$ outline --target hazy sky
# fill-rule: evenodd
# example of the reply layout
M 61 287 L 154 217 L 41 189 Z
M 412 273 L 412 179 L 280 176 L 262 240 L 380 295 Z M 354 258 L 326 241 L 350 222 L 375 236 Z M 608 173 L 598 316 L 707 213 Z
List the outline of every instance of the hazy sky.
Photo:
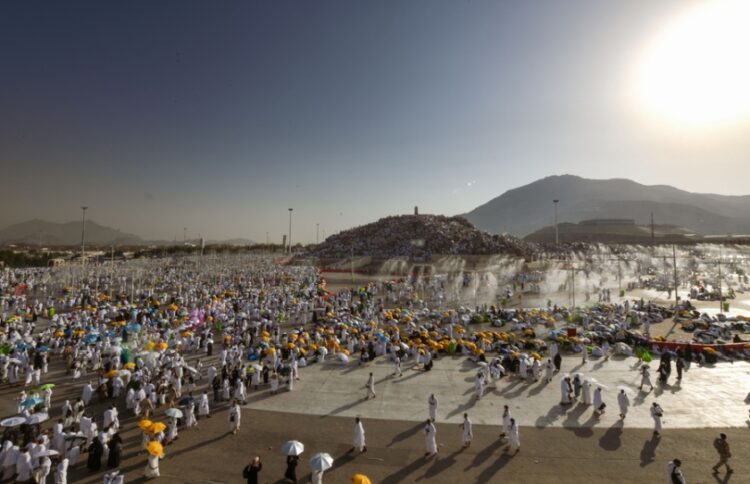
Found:
M 315 223 L 325 235 L 387 215 L 410 212 L 416 204 L 423 213 L 462 214 L 509 189 L 548 175 L 568 173 L 595 178 L 628 177 L 647 184 L 672 184 L 688 190 L 740 194 L 750 193 L 750 137 L 747 122 L 728 129 L 667 128 L 645 117 L 630 95 L 638 61 L 660 30 L 693 3 L 682 0 L 425 1 L 214 1 L 38 2 L 25 0 L 0 2 L 0 160 L 2 171 L 0 226 L 37 217 L 58 222 L 79 219 L 81 204 L 89 205 L 90 219 L 149 238 L 182 238 L 182 227 L 210 238 L 248 237 L 258 241 L 277 240 L 287 231 L 288 207 L 294 207 L 293 240 L 315 241 Z

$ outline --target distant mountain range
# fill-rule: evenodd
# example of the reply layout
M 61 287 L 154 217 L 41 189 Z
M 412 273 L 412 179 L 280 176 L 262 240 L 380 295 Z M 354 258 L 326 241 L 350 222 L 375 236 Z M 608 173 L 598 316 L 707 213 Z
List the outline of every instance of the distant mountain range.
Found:
M 666 224 L 682 227 L 685 231 L 703 235 L 750 234 L 750 196 L 734 196 L 694 193 L 663 185 L 648 186 L 626 179 L 593 180 L 570 175 L 548 177 L 524 186 L 510 190 L 463 216 L 480 229 L 493 233 L 507 233 L 521 237 L 554 224 L 554 199 L 558 199 L 558 221 L 574 223 L 592 219 L 634 219 L 636 224 L 649 225 L 652 212 L 656 224 Z
M 0 230 L 0 244 L 7 245 L 13 244 L 22 245 L 65 246 L 77 246 L 81 244 L 82 226 L 82 221 L 62 223 L 50 222 L 36 219 L 12 225 Z M 174 241 L 152 240 L 146 240 L 136 235 L 127 233 L 101 225 L 93 221 L 86 221 L 86 233 L 85 237 L 86 245 L 97 246 L 115 245 L 120 246 L 171 245 Z M 237 238 L 222 241 L 210 240 L 205 243 L 209 245 L 219 244 L 228 245 L 251 245 L 255 242 L 248 239 Z M 200 240 L 191 240 L 190 243 L 197 245 Z

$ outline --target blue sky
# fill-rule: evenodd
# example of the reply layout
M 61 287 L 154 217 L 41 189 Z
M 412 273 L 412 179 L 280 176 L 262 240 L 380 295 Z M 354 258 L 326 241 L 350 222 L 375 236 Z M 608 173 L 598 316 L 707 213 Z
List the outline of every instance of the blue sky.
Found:
M 0 160 L 4 172 L 0 226 L 36 217 L 56 221 L 76 220 L 84 203 L 92 220 L 149 238 L 182 238 L 182 227 L 210 238 L 243 237 L 278 240 L 287 229 L 287 207 L 295 207 L 293 240 L 314 241 L 316 223 L 326 235 L 420 206 L 423 213 L 461 214 L 510 189 L 548 175 L 570 173 L 593 178 L 628 177 L 647 184 L 670 184 L 693 191 L 747 193 L 749 137 L 728 135 L 698 141 L 683 135 L 665 134 L 643 125 L 624 95 L 635 57 L 652 33 L 690 1 L 393 1 L 215 2 L 182 0 L 110 2 L 3 2 L 0 6 Z

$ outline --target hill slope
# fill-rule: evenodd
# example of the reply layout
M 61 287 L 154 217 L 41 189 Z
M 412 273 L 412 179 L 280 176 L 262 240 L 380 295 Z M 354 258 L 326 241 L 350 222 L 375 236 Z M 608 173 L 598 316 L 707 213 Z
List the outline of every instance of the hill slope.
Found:
M 569 175 L 548 177 L 509 191 L 464 215 L 470 221 L 479 228 L 494 233 L 507 233 L 522 237 L 554 223 L 553 199 L 559 199 L 558 222 L 575 222 L 595 218 L 633 218 L 637 224 L 649 224 L 652 211 L 657 223 L 681 226 L 692 232 L 704 234 L 750 233 L 750 196 L 730 196 L 693 193 L 662 185 L 647 186 L 625 179 L 595 180 Z
M 38 220 L 31 220 L 6 227 L 0 231 L 0 243 L 7 244 L 36 244 L 64 246 L 71 245 L 79 245 L 81 241 L 81 234 L 82 222 L 57 223 Z M 100 225 L 92 221 L 86 221 L 86 244 L 97 245 L 117 244 L 122 245 L 136 245 L 145 242 L 138 236 Z
M 492 254 L 521 254 L 528 248 L 523 241 L 507 236 L 492 235 L 478 230 L 462 217 L 451 217 L 432 215 L 401 215 L 382 218 L 376 222 L 344 231 L 328 238 L 311 251 L 311 255 L 322 257 L 347 257 L 351 255 L 384 258 L 407 256 L 419 257 L 431 254 L 440 255 L 469 254 L 483 255 Z

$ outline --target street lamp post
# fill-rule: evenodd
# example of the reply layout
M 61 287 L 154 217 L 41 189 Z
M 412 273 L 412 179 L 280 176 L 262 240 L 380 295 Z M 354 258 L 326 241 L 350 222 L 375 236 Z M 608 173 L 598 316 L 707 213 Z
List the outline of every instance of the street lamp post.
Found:
M 555 237 L 555 245 L 559 244 L 558 220 L 558 204 L 559 200 L 558 199 L 554 199 L 553 201 L 554 205 L 554 215 Z
M 293 208 L 288 208 L 289 214 L 289 223 L 288 240 L 289 254 L 293 253 L 292 252 L 292 241 L 291 237 L 292 229 L 292 216 Z
M 316 245 L 319 244 L 319 223 L 316 223 Z
M 85 213 L 89 206 L 81 206 L 82 212 L 82 230 L 81 253 L 82 277 L 85 277 Z M 82 283 L 83 285 L 83 280 Z

